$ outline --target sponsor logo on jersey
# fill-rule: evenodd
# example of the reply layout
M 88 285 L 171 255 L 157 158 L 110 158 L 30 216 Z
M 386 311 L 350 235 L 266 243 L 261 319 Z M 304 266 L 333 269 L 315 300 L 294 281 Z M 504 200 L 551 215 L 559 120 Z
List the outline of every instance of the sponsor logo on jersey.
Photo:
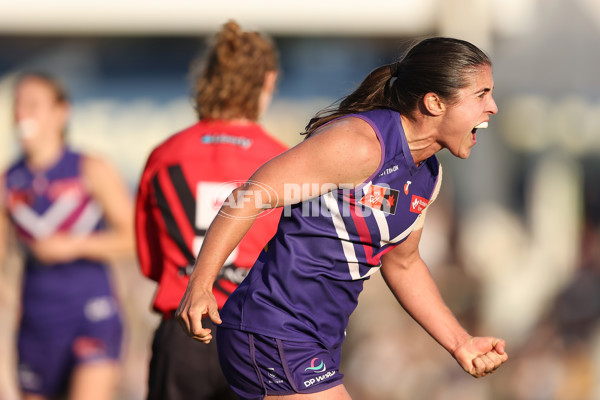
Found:
M 365 195 L 358 202 L 370 208 L 382 211 L 389 214 L 395 214 L 399 195 L 399 191 L 394 189 L 375 185 L 371 185 Z
M 412 182 L 411 181 L 407 181 L 404 186 L 404 191 L 405 195 L 408 195 L 409 193 L 409 188 Z
M 411 200 L 410 207 L 410 212 L 421 214 L 424 209 L 426 208 L 429 202 L 428 200 L 424 198 L 419 196 L 413 195 Z
M 305 371 L 311 371 L 315 373 L 320 373 L 325 371 L 326 370 L 326 366 L 323 360 L 321 360 L 318 364 L 316 363 L 318 359 L 319 358 L 313 358 L 311 361 L 310 367 L 305 368 Z
M 305 368 L 305 371 L 310 371 L 316 374 L 322 374 L 308 379 L 303 382 L 306 388 L 318 383 L 322 382 L 332 377 L 336 374 L 336 371 L 329 371 L 325 372 L 326 366 L 323 360 L 319 360 L 319 358 L 313 358 L 310 363 L 310 367 Z
M 394 166 L 384 169 L 379 175 L 379 176 L 383 176 L 388 175 L 395 172 L 399 170 L 399 166 L 398 165 L 394 165 Z
M 214 134 L 212 135 L 204 135 L 201 139 L 202 143 L 207 144 L 229 144 L 237 146 L 244 148 L 249 148 L 252 144 L 252 139 L 245 137 L 234 136 L 225 134 Z

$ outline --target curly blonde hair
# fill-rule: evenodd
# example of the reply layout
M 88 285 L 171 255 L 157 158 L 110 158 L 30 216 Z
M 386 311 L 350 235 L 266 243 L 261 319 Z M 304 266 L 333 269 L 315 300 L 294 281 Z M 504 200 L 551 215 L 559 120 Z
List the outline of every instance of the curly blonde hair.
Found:
M 193 69 L 200 70 L 196 73 L 192 72 L 192 76 L 196 76 L 194 99 L 197 113 L 200 119 L 226 119 L 245 118 L 256 122 L 259 116 L 259 100 L 266 73 L 270 71 L 276 71 L 278 67 L 278 55 L 274 45 L 270 39 L 256 32 L 244 32 L 235 21 L 228 21 L 215 36 L 212 43 L 203 58 L 193 65 Z

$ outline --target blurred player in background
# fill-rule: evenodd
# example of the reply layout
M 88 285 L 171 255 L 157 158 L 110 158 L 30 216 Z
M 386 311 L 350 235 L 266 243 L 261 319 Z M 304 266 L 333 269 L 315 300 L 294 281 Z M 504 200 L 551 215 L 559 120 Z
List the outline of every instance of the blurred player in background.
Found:
M 43 73 L 25 73 L 16 83 L 14 107 L 18 136 L 24 154 L 2 177 L 0 204 L 0 260 L 5 257 L 7 225 L 11 222 L 25 254 L 25 268 L 23 277 L 22 310 L 18 335 L 19 384 L 25 400 L 49 399 L 66 392 L 69 399 L 108 400 L 113 398 L 118 380 L 118 364 L 122 341 L 122 324 L 106 264 L 116 256 L 134 253 L 133 206 L 128 190 L 115 169 L 104 160 L 72 151 L 64 141 L 69 112 L 69 101 L 65 89 L 55 78 Z
M 193 338 L 206 342 L 211 342 L 212 334 L 199 316 L 207 315 L 218 325 L 217 342 L 222 367 L 231 386 L 242 399 L 277 399 L 287 396 L 294 399 L 350 399 L 339 370 L 341 350 L 349 317 L 355 308 L 365 279 L 380 269 L 389 288 L 409 314 L 456 359 L 464 370 L 478 378 L 491 373 L 507 359 L 504 341 L 493 337 L 473 337 L 464 330 L 443 301 L 418 249 L 426 210 L 438 194 L 443 172 L 435 154 L 446 147 L 455 157 L 467 158 L 476 142 L 477 127 L 485 124 L 498 109 L 492 97 L 493 83 L 491 61 L 482 51 L 468 42 L 447 38 L 429 38 L 415 44 L 399 62 L 382 66 L 371 72 L 354 92 L 309 122 L 303 142 L 261 167 L 247 183 L 233 192 L 232 197 L 271 198 L 271 207 L 286 207 L 275 236 L 267 245 L 246 279 L 230 297 L 220 314 L 212 290 L 214 280 L 229 254 L 252 225 L 254 218 L 262 210 L 253 201 L 225 203 L 209 229 L 177 316 Z
M 149 399 L 163 400 L 194 399 L 235 399 L 220 369 L 215 345 L 205 346 L 187 336 L 173 317 L 183 295 L 207 229 L 227 195 L 238 185 L 247 180 L 259 166 L 285 150 L 284 146 L 267 134 L 257 122 L 269 104 L 276 84 L 278 61 L 276 49 L 269 39 L 255 32 L 242 31 L 237 23 L 230 21 L 218 32 L 203 58 L 195 86 L 195 100 L 199 122 L 169 138 L 151 153 L 140 182 L 136 210 L 137 247 L 142 273 L 159 284 L 152 307 L 163 316 L 154 338 L 149 375 Z M 215 276 L 213 291 L 219 309 L 244 278 L 263 247 L 275 232 L 280 212 L 261 217 L 223 264 Z M 212 326 L 208 317 L 202 324 Z

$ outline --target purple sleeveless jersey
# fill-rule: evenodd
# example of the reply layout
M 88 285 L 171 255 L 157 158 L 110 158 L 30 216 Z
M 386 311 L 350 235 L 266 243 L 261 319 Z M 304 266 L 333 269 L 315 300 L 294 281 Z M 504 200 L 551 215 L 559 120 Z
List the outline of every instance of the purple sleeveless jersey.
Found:
M 23 242 L 33 239 L 41 239 L 57 233 L 66 233 L 76 235 L 86 235 L 103 228 L 102 209 L 94 202 L 80 173 L 81 155 L 65 149 L 62 156 L 55 165 L 44 171 L 35 171 L 28 168 L 24 160 L 17 161 L 6 173 L 7 197 L 5 203 L 19 239 Z M 42 327 L 72 318 L 79 318 L 83 300 L 104 296 L 111 293 L 106 267 L 101 263 L 88 260 L 76 260 L 71 262 L 49 265 L 40 262 L 31 254 L 26 252 L 23 295 L 23 303 L 22 328 L 27 328 L 30 324 Z
M 22 311 L 17 343 L 19 362 L 18 379 L 22 391 L 52 397 L 67 387 L 72 369 L 77 365 L 105 359 L 119 359 L 122 336 L 122 326 L 116 301 L 112 294 L 108 273 L 105 264 L 84 259 L 50 265 L 39 262 L 25 247 L 25 269 L 23 278 Z M 88 235 L 103 228 L 102 210 L 93 199 L 81 174 L 81 155 L 65 149 L 60 159 L 49 169 L 35 171 L 28 168 L 24 160 L 19 161 L 6 172 L 6 207 L 20 241 L 24 243 L 33 239 L 42 239 L 57 233 L 76 235 Z
M 400 115 L 394 111 L 382 109 L 351 115 L 369 123 L 375 131 L 381 144 L 382 158 L 378 169 L 365 183 L 353 189 L 336 189 L 312 200 L 297 204 L 285 209 L 276 234 L 262 253 L 248 276 L 228 300 L 221 313 L 224 326 L 291 341 L 316 341 L 329 348 L 341 346 L 350 314 L 354 311 L 365 280 L 379 269 L 381 256 L 407 238 L 413 230 L 421 228 L 425 209 L 439 189 L 441 181 L 441 168 L 436 157 L 432 156 L 417 167 L 413 161 L 401 123 Z

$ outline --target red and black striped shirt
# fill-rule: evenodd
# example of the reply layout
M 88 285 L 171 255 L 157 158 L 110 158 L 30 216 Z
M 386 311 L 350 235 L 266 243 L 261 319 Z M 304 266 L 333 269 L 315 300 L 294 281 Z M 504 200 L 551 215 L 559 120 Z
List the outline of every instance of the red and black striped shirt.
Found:
M 200 122 L 172 136 L 153 150 L 144 169 L 138 190 L 136 205 L 136 225 L 137 251 L 141 269 L 144 275 L 158 282 L 153 308 L 167 316 L 176 310 L 184 293 L 198 252 L 206 231 L 224 199 L 236 186 L 250 177 L 254 171 L 268 160 L 286 150 L 285 146 L 270 136 L 257 123 L 235 123 L 228 121 L 213 120 Z M 215 283 L 213 291 L 221 309 L 228 296 L 242 280 L 264 246 L 274 234 L 281 211 L 277 210 L 257 219 L 249 231 L 227 261 Z

